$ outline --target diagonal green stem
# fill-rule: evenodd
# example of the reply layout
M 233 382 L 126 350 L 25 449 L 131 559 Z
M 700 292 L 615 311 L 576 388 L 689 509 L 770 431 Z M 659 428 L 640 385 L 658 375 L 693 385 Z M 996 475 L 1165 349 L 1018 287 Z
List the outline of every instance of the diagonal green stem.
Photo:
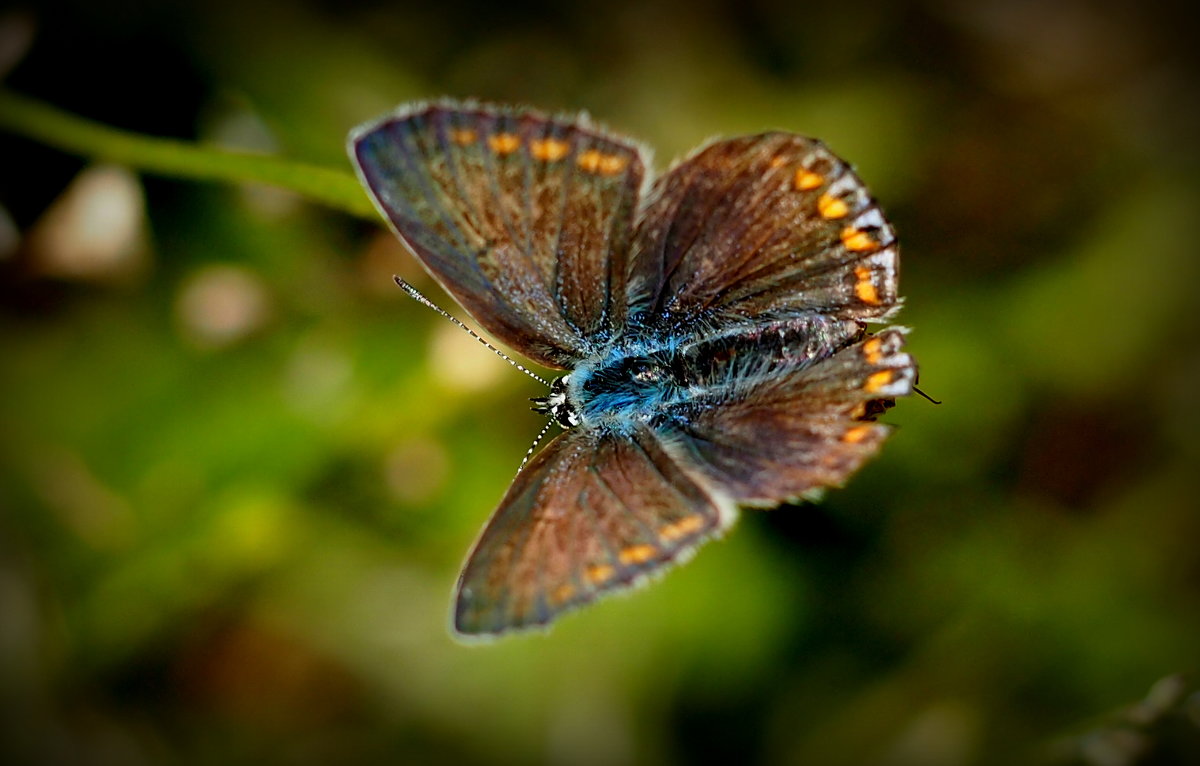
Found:
M 198 145 L 176 140 L 141 135 L 100 124 L 4 89 L 0 89 L 0 130 L 7 130 L 70 153 L 126 165 L 152 174 L 193 179 L 270 184 L 291 190 L 312 200 L 360 217 L 376 219 L 377 213 L 356 179 L 351 173 L 272 157 Z

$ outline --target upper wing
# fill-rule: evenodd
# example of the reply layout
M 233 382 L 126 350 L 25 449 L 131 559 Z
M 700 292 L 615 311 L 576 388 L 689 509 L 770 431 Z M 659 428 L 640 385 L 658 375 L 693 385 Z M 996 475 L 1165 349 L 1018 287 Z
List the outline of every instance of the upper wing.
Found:
M 774 351 L 776 365 L 730 369 L 687 409 L 664 423 L 664 440 L 740 504 L 771 506 L 805 497 L 814 490 L 839 485 L 879 448 L 891 429 L 872 420 L 895 397 L 912 394 L 916 373 L 915 363 L 903 349 L 903 333 L 897 329 L 889 329 L 844 346 L 834 354 L 811 361 L 793 351 Z M 785 355 L 797 360 L 789 365 Z
M 621 324 L 624 308 L 625 255 L 644 170 L 639 148 L 568 120 L 555 120 L 535 113 L 446 103 L 412 108 L 354 130 L 348 147 L 360 177 L 383 214 L 432 275 L 490 333 L 539 363 L 562 369 L 587 352 L 591 341 Z
M 628 299 L 632 321 L 644 327 L 676 326 L 679 321 L 702 316 L 782 316 L 810 310 L 848 319 L 870 320 L 883 318 L 897 303 L 898 255 L 891 228 L 856 175 L 818 141 L 786 133 L 770 133 L 716 142 L 694 154 L 657 180 L 636 225 L 629 266 Z
M 648 573 L 667 565 L 734 521 L 734 508 L 729 502 L 684 473 L 650 428 L 632 424 L 629 434 L 579 427 L 559 435 L 519 473 L 468 557 L 458 583 L 453 627 L 460 634 L 498 634 L 511 629 L 547 624 L 565 610 L 587 603 L 604 593 L 628 587 Z

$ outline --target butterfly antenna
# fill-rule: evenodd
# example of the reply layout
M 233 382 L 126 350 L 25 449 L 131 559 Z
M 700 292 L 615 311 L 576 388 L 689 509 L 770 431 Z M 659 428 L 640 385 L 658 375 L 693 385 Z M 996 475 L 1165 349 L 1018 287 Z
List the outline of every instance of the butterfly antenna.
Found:
M 501 351 L 487 341 L 462 322 L 429 300 L 414 287 L 398 276 L 393 276 L 395 283 L 410 297 L 434 311 L 458 326 L 472 337 L 516 368 L 530 377 L 549 387 L 550 383 Z
M 927 400 L 932 403 L 939 406 L 942 402 L 934 399 L 927 394 L 918 387 L 914 385 L 914 391 Z
M 524 456 L 518 469 L 518 474 L 528 461 L 548 431 L 555 421 L 551 417 L 538 434 Z

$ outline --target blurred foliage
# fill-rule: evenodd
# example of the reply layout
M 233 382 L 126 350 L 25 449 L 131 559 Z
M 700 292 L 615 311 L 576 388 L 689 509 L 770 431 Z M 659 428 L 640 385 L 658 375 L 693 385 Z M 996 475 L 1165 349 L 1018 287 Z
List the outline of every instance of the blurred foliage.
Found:
M 1082 733 L 1062 738 L 1046 749 L 1046 762 L 1063 766 L 1092 766 L 1115 763 L 1172 764 L 1190 764 L 1200 762 L 1200 689 L 1193 680 L 1183 675 L 1172 675 L 1157 681 L 1143 699 L 1125 709 L 1110 715 L 1101 724 Z
M 344 138 L 351 126 L 409 100 L 452 94 L 580 110 L 655 147 L 660 168 L 709 136 L 781 128 L 818 136 L 854 163 L 888 210 L 905 246 L 904 315 L 925 388 L 946 404 L 904 401 L 888 417 L 901 427 L 878 459 L 822 504 L 747 513 L 735 532 L 653 586 L 565 619 L 549 634 L 463 648 L 447 636 L 448 596 L 463 554 L 507 484 L 540 420 L 525 409 L 535 386 L 391 286 L 396 272 L 455 310 L 383 228 L 259 184 L 208 185 L 69 156 L 28 137 L 0 135 L 0 761 L 36 763 L 678 763 L 696 761 L 946 766 L 1022 762 L 1200 660 L 1200 520 L 1196 508 L 1196 230 L 1199 111 L 1187 8 L 997 0 L 831 3 L 438 4 L 109 0 L 0 11 L 1 85 L 118 129 L 345 171 Z M 1170 763 L 1196 753 L 1197 698 L 1180 691 L 1133 726 L 1144 748 L 1065 746 L 1056 757 L 1078 764 Z
M 179 178 L 269 184 L 298 193 L 312 201 L 323 203 L 356 215 L 374 218 L 376 211 L 353 174 L 254 153 L 196 146 L 185 142 L 139 135 L 98 124 L 12 92 L 0 90 L 0 128 L 91 159 L 124 164 L 139 170 Z

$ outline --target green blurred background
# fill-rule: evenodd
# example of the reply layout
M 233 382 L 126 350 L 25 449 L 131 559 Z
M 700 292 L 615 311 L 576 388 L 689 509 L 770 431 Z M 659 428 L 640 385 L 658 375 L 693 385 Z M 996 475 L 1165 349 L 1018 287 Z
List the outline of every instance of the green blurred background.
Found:
M 1194 668 L 1200 655 L 1197 379 L 1197 56 L 1185 6 L 955 0 L 561 5 L 113 1 L 36 4 L 0 12 L 0 86 L 127 130 L 267 153 L 347 171 L 346 131 L 404 101 L 452 94 L 578 110 L 654 146 L 659 168 L 708 137 L 781 128 L 820 137 L 856 165 L 893 219 L 904 246 L 903 316 L 926 390 L 945 404 L 904 401 L 886 418 L 901 426 L 875 461 L 822 504 L 746 513 L 735 532 L 653 586 L 562 620 L 550 634 L 463 648 L 447 634 L 450 589 L 465 551 L 501 495 L 541 421 L 526 408 L 538 387 L 393 288 L 397 272 L 457 312 L 381 226 L 273 189 L 153 177 L 63 154 L 26 137 L 0 133 L 0 761 L 74 764 L 679 763 L 700 761 L 947 766 L 1051 759 L 1104 764 L 1147 762 L 1127 740 L 1095 731 L 1165 675 Z M 1168 764 L 1194 744 L 1165 744 L 1143 739 Z M 1200 697 L 1191 697 L 1179 719 L 1200 728 Z

